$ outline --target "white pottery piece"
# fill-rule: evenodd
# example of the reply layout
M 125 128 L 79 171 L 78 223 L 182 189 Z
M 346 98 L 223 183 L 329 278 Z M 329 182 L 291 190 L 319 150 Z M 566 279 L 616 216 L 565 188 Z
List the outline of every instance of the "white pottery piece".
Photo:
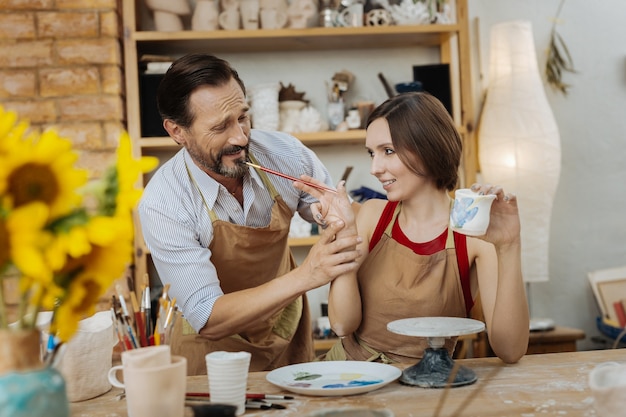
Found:
M 408 25 L 429 24 L 431 19 L 428 7 L 424 2 L 415 2 L 412 0 L 402 0 L 401 3 L 391 5 L 388 0 L 378 0 L 378 3 L 385 9 L 389 11 L 394 21 L 398 25 Z
M 599 417 L 619 417 L 623 416 L 626 409 L 626 365 L 615 362 L 606 362 L 598 365 L 589 373 L 588 383 L 594 398 L 594 406 Z
M 295 133 L 299 131 L 299 126 L 300 111 L 306 106 L 306 102 L 298 100 L 288 100 L 279 102 L 280 118 L 280 126 L 279 130 L 287 132 Z
M 191 22 L 191 26 L 192 30 L 202 31 L 209 30 L 214 30 L 218 29 L 218 22 L 219 8 L 217 0 L 197 0 Z

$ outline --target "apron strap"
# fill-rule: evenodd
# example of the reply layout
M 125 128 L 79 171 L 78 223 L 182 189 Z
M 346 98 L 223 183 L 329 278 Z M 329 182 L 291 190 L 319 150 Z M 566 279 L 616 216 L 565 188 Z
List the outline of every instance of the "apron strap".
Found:
M 391 219 L 387 225 L 386 230 L 385 228 L 384 234 L 388 235 L 390 238 L 392 235 L 392 230 L 398 215 L 400 213 L 401 209 L 402 202 L 400 202 L 397 204 Z
M 219 220 L 217 216 L 214 211 L 209 208 L 203 195 L 185 160 L 185 166 L 188 174 L 195 187 L 199 192 L 203 202 L 203 204 L 209 215 L 212 223 Z M 277 196 L 279 195 L 276 189 L 264 171 L 258 170 L 258 174 L 260 177 L 262 182 L 267 189 L 270 194 L 271 198 L 275 201 Z M 251 162 L 258 165 L 258 161 L 250 152 L 248 155 Z
M 377 351 L 369 346 L 356 335 L 355 332 L 354 337 L 358 344 L 369 353 L 372 355 L 365 360 L 368 362 L 372 362 L 378 360 L 380 360 L 382 363 L 389 364 L 397 363 L 398 362 L 390 358 L 382 352 Z

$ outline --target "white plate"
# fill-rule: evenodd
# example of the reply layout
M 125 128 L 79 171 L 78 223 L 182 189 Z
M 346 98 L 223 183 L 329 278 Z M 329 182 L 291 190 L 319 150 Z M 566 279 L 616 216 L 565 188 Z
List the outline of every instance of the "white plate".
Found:
M 399 378 L 401 374 L 401 370 L 393 366 L 380 363 L 360 361 L 319 361 L 290 365 L 273 370 L 267 374 L 266 379 L 271 383 L 289 391 L 300 394 L 315 396 L 340 396 L 364 393 L 378 389 Z
M 466 318 L 450 317 L 420 317 L 418 318 L 410 318 L 393 321 L 387 324 L 387 329 L 394 333 L 410 336 L 427 337 L 448 337 L 479 333 L 485 329 L 485 324 L 480 321 Z

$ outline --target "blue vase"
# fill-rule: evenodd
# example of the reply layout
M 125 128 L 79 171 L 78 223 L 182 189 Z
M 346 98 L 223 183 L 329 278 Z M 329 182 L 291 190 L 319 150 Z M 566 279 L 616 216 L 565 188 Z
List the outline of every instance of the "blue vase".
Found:
M 69 417 L 70 413 L 65 381 L 62 375 L 56 369 L 42 364 L 39 353 L 40 349 L 39 344 L 40 336 L 37 331 L 22 331 L 0 330 L 0 417 Z
M 46 367 L 38 370 L 13 372 L 0 376 L 0 417 L 70 417 L 69 404 L 67 399 L 65 382 L 62 375 L 55 369 L 50 367 Z

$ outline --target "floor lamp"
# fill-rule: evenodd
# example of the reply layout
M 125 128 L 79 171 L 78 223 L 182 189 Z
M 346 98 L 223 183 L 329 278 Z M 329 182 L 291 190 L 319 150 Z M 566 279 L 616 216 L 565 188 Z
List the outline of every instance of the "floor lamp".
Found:
M 490 34 L 490 51 L 489 82 L 479 127 L 479 159 L 481 175 L 486 183 L 502 185 L 506 192 L 515 193 L 518 197 L 521 224 L 522 254 L 522 271 L 526 283 L 545 281 L 549 279 L 548 258 L 550 223 L 553 201 L 560 174 L 561 156 L 559 131 L 547 99 L 538 68 L 531 24 L 526 21 L 512 21 L 493 25 Z

